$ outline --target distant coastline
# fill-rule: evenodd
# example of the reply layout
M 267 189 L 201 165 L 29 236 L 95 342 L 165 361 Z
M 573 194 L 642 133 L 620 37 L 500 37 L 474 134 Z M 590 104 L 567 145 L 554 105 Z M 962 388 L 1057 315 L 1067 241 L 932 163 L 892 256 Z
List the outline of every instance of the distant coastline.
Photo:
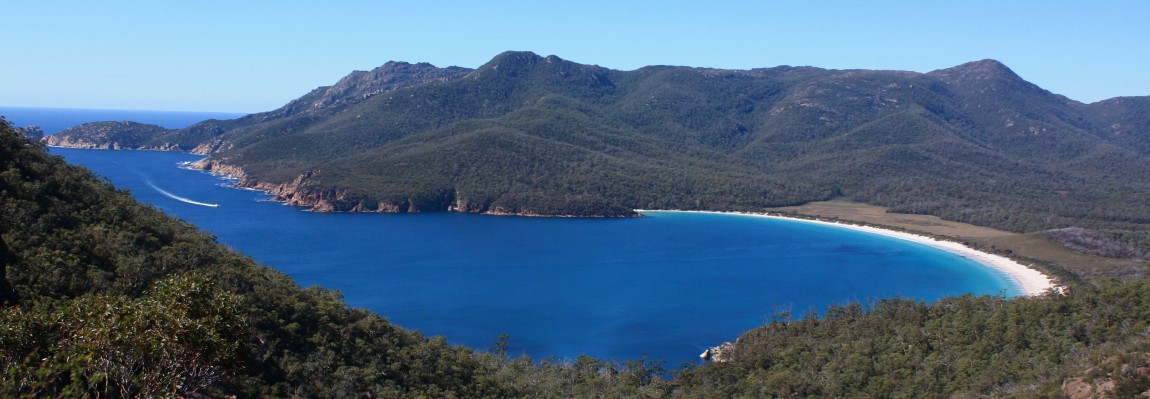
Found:
M 70 127 L 86 123 L 102 121 L 131 121 L 157 125 L 172 129 L 183 128 L 208 119 L 232 119 L 242 117 L 244 113 L 220 112 L 130 110 L 85 109 L 0 106 L 0 114 L 16 127 L 33 125 L 41 127 L 47 135 L 52 135 Z
M 669 212 L 723 214 L 778 219 L 825 225 L 885 236 L 926 245 L 941 250 L 955 254 L 979 263 L 1002 273 L 1022 292 L 1021 296 L 1037 296 L 1058 288 L 1054 283 L 1053 279 L 1039 271 L 1006 257 L 977 250 L 957 242 L 938 239 L 923 235 L 875 227 L 839 222 L 833 222 L 766 214 L 738 212 L 665 210 L 635 210 L 640 213 L 651 212 Z

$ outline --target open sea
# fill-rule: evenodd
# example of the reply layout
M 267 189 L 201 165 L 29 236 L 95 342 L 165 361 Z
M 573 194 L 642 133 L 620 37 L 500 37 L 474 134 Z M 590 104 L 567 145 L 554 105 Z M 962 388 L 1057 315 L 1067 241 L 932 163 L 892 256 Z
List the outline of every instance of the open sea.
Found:
M 0 114 L 17 127 L 32 125 L 40 126 L 46 134 L 54 134 L 69 127 L 84 123 L 104 121 L 129 121 L 159 125 L 169 129 L 182 128 L 207 119 L 233 119 L 246 115 L 241 113 L 208 112 L 184 112 L 162 111 L 79 109 L 45 108 L 23 107 L 12 107 L 0 106 Z
M 1012 296 L 1020 293 L 1005 276 L 972 261 L 916 243 L 844 229 L 806 223 L 731 215 L 653 212 L 636 219 L 589 219 L 502 217 L 447 213 L 419 214 L 370 214 L 314 213 L 268 201 L 265 194 L 230 187 L 231 182 L 206 173 L 180 168 L 180 163 L 200 159 L 195 155 L 167 152 L 54 149 L 50 151 L 96 172 L 141 200 L 216 235 L 222 243 L 293 277 L 302 286 L 318 285 L 340 291 L 351 306 L 371 309 L 399 325 L 480 350 L 492 348 L 501 334 L 509 335 L 509 353 L 571 360 L 581 353 L 603 359 L 627 360 L 641 358 L 664 360 L 669 368 L 698 361 L 698 353 L 770 320 L 776 312 L 789 311 L 797 317 L 808 311 L 824 311 L 829 304 L 899 296 L 927 300 L 968 293 Z M 51 123 L 10 117 L 18 125 Z M 185 122 L 157 123 L 174 128 Z

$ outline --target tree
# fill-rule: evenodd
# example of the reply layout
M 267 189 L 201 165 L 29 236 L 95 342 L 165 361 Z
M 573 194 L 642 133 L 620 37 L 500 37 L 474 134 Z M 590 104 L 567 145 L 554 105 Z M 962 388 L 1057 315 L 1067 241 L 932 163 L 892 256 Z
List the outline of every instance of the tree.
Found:
M 0 382 L 0 396 L 10 397 L 39 396 L 154 397 L 188 396 L 220 382 L 239 367 L 239 347 L 249 334 L 239 298 L 235 295 L 214 291 L 209 280 L 196 274 L 185 274 L 158 282 L 145 296 L 134 299 L 121 295 L 92 294 L 73 299 L 55 301 L 44 307 L 9 307 L 0 312 L 0 357 L 4 364 Z

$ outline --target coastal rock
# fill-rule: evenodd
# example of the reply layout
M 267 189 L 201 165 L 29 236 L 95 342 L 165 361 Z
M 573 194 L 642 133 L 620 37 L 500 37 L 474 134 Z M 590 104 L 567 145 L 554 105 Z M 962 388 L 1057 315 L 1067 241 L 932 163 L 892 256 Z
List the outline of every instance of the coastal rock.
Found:
M 207 158 L 199 160 L 188 165 L 192 168 L 208 172 L 212 174 L 219 175 L 238 180 L 243 180 L 247 177 L 242 168 L 230 165 Z
M 702 360 L 721 363 L 731 361 L 733 356 L 734 344 L 731 342 L 727 342 L 706 350 L 699 356 Z
M 231 149 L 233 146 L 232 142 L 217 138 L 215 139 L 209 140 L 199 144 L 193 148 L 190 152 L 194 154 L 198 154 L 205 155 L 215 153 L 226 150 Z
M 271 183 L 250 178 L 242 168 L 212 159 L 207 158 L 191 164 L 191 167 L 238 180 L 235 186 L 264 192 L 273 196 L 273 200 L 319 212 L 405 212 L 418 211 L 405 204 L 382 203 L 370 203 L 362 199 L 352 198 L 346 189 L 337 189 L 333 188 L 323 189 L 310 186 L 309 181 L 319 171 L 310 171 L 296 177 L 293 181 L 286 183 Z
M 237 180 L 235 186 L 264 192 L 273 196 L 272 200 L 299 207 L 315 212 L 373 212 L 396 213 L 433 212 L 443 211 L 505 216 L 551 217 L 628 217 L 637 215 L 622 214 L 600 215 L 556 214 L 529 209 L 494 206 L 484 202 L 473 201 L 459 196 L 455 190 L 442 190 L 433 195 L 418 199 L 413 198 L 390 200 L 374 200 L 345 188 L 316 186 L 315 181 L 321 172 L 317 170 L 304 173 L 285 183 L 276 183 L 264 181 L 251 177 L 240 167 L 210 158 L 206 158 L 188 165 L 192 168 Z

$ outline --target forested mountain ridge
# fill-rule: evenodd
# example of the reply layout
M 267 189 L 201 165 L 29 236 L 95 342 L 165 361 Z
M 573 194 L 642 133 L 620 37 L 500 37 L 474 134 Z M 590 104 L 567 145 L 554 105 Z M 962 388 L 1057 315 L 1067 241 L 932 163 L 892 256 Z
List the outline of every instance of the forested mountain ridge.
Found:
M 982 60 L 928 73 L 783 67 L 737 70 L 658 66 L 619 71 L 526 52 L 506 52 L 474 70 L 391 63 L 371 73 L 354 73 L 334 86 L 316 90 L 278 110 L 230 121 L 207 121 L 174 133 L 159 135 L 141 147 L 177 147 L 211 154 L 202 165 L 244 175 L 243 185 L 272 191 L 288 202 L 335 211 L 459 211 L 507 214 L 606 216 L 633 214 L 631 209 L 753 210 L 838 197 L 888 207 L 893 211 L 928 214 L 1021 232 L 1072 226 L 1131 229 L 1150 221 L 1150 178 L 1144 172 L 1150 163 L 1145 96 L 1082 104 L 1036 87 L 997 61 Z

